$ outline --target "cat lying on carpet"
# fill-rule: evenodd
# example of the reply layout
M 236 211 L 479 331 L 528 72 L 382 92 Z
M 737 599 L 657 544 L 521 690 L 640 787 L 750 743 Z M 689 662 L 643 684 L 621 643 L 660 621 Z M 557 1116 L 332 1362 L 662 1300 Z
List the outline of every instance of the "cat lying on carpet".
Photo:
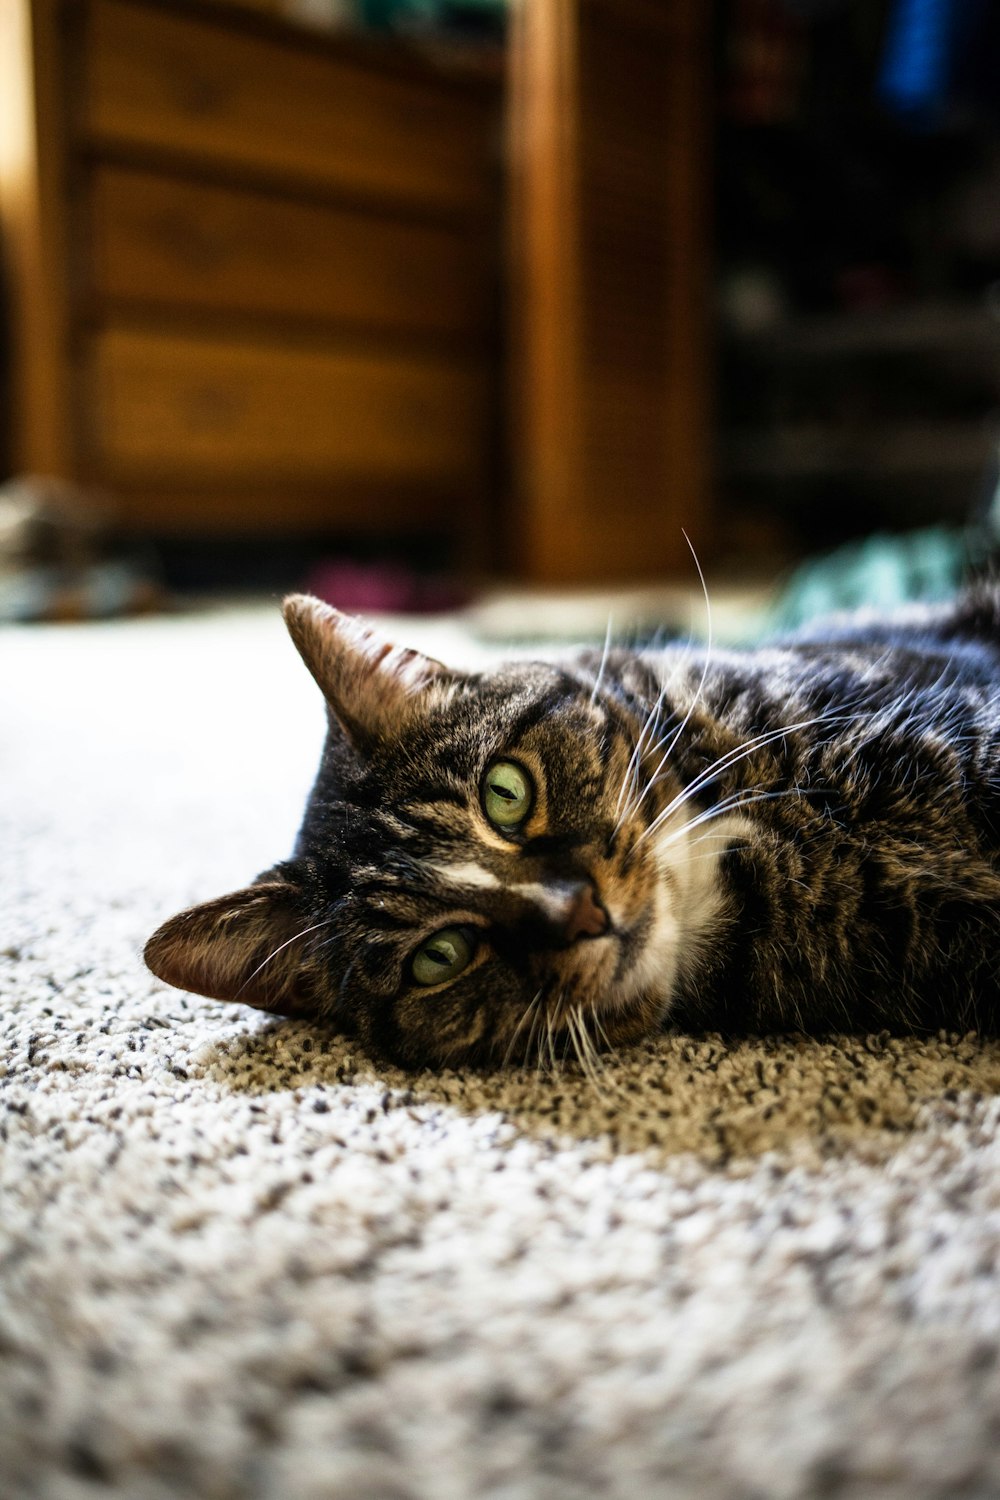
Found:
M 241 890 L 176 915 L 145 946 L 148 967 L 173 986 L 287 1015 L 327 1021 L 404 1066 L 530 1062 L 631 1042 L 667 1022 L 730 1031 L 996 1027 L 1000 980 L 1000 586 L 982 585 L 951 607 L 848 623 L 774 647 L 744 653 L 689 649 L 584 651 L 564 664 L 519 664 L 470 675 L 386 643 L 363 623 L 302 595 L 285 602 L 287 627 L 329 705 L 329 733 L 293 855 Z

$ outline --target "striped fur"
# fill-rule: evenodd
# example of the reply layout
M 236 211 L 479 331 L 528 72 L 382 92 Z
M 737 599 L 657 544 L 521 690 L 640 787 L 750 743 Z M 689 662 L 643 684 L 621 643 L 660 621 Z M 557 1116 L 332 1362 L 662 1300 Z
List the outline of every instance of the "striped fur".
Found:
M 573 1048 L 585 1060 L 669 1021 L 724 1030 L 990 1027 L 997 1023 L 1000 875 L 1000 594 L 990 586 L 946 610 L 848 622 L 826 634 L 751 653 L 587 651 L 568 662 L 523 664 L 468 676 L 382 641 L 364 625 L 300 595 L 285 604 L 291 633 L 330 706 L 330 731 L 293 854 L 245 890 L 172 918 L 148 942 L 147 963 L 167 981 L 205 994 L 332 1022 L 406 1067 L 552 1059 Z M 496 759 L 515 760 L 532 778 L 535 803 L 515 833 L 493 827 L 483 807 L 483 774 Z M 421 988 L 409 974 L 414 952 L 425 939 L 452 925 L 469 932 L 475 949 L 469 966 L 449 983 Z

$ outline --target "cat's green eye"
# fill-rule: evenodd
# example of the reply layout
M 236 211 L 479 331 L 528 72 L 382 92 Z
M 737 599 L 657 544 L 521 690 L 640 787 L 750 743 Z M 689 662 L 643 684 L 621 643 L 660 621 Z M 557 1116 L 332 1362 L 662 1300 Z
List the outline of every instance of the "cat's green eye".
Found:
M 498 760 L 488 768 L 483 785 L 483 802 L 486 815 L 495 826 L 504 829 L 516 827 L 526 819 L 531 810 L 533 799 L 532 783 L 526 771 L 514 761 Z
M 412 978 L 418 984 L 424 986 L 438 985 L 457 977 L 470 963 L 474 953 L 474 943 L 463 929 L 452 927 L 443 929 L 425 941 L 414 955 L 411 965 Z

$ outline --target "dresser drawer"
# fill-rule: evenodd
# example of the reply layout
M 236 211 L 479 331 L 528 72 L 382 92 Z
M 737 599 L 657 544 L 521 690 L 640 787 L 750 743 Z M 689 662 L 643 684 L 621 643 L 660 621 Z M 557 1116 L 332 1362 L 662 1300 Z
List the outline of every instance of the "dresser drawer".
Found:
M 482 482 L 485 445 L 485 380 L 480 368 L 460 361 L 419 358 L 381 358 L 358 352 L 293 349 L 180 337 L 114 327 L 94 339 L 88 362 L 93 418 L 93 459 L 108 479 L 289 481 L 339 478 L 377 483 L 440 484 L 455 492 Z
M 478 252 L 470 232 L 355 211 L 321 207 L 257 193 L 225 189 L 119 167 L 103 166 L 94 171 L 91 187 L 91 220 L 93 227 L 92 291 L 102 304 L 137 303 L 161 309 L 184 308 L 213 313 L 284 316 L 382 331 L 483 339 L 487 325 L 487 245 Z
M 195 18 L 117 0 L 98 0 L 88 9 L 83 117 L 85 131 L 92 141 L 166 150 L 264 173 L 272 179 L 337 188 L 365 196 L 447 209 L 485 207 L 494 188 L 488 168 L 495 110 L 482 91 L 438 81 L 434 84 L 359 63 L 360 48 L 338 58 L 336 47 L 313 49 L 288 39 L 279 42 Z

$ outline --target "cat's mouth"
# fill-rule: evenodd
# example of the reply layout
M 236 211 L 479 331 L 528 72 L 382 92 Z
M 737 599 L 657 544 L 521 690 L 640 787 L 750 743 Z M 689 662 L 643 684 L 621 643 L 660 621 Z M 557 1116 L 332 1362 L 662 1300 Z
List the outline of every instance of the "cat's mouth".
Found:
M 590 860 L 582 861 L 572 878 L 556 879 L 547 872 L 517 887 L 515 893 L 524 903 L 519 927 L 509 934 L 512 944 L 529 944 L 529 982 L 535 995 L 525 1010 L 520 1000 L 512 1006 L 500 1051 L 506 1057 L 529 1056 L 552 1043 L 606 1049 L 634 1041 L 654 1028 L 666 1006 L 676 968 L 678 927 L 676 890 L 660 876 L 649 858 L 633 859 L 625 869 L 622 860 L 603 858 L 593 853 Z M 524 963 L 524 948 L 511 958 Z
M 586 1067 L 586 1054 L 613 1051 L 619 1047 L 630 1045 L 650 1035 L 663 1022 L 664 1006 L 654 993 L 647 988 L 636 992 L 625 1002 L 619 995 L 605 990 L 585 1000 L 565 1001 L 555 1008 L 548 1031 L 552 1039 L 551 1057 L 570 1057 L 576 1055 Z M 521 1054 L 524 1060 L 531 1055 L 533 1032 Z
M 630 923 L 608 916 L 598 930 L 582 935 L 570 945 L 554 951 L 551 956 L 553 968 L 548 984 L 555 996 L 565 997 L 571 1006 L 604 1018 L 623 1015 L 631 1007 L 638 994 L 647 989 L 644 972 L 648 967 L 648 952 L 656 913 L 647 907 Z
M 601 1028 L 610 1033 L 613 1041 L 633 1040 L 655 1028 L 666 1014 L 677 974 L 681 933 L 677 909 L 663 881 L 640 893 L 633 887 L 631 909 L 616 913 L 609 933 L 614 936 L 613 964 L 609 964 L 591 991 L 590 1005 Z

